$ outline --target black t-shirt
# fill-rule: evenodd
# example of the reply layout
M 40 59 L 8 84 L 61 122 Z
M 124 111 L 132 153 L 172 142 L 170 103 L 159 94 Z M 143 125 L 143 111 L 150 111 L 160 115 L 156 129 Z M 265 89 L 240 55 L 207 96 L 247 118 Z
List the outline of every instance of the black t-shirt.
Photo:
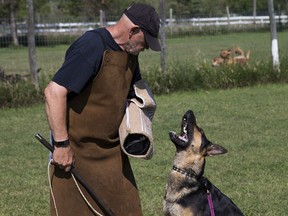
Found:
M 79 38 L 73 43 L 71 45 L 66 52 L 64 64 L 61 67 L 56 73 L 52 79 L 53 81 L 75 93 L 79 93 L 85 88 L 89 81 L 93 79 L 97 74 L 101 65 L 103 54 L 105 50 L 122 51 L 120 47 L 115 41 L 111 35 L 109 31 L 104 28 L 101 28 L 89 31 L 88 31 Z M 141 76 L 138 64 L 134 72 L 132 84 L 141 79 Z

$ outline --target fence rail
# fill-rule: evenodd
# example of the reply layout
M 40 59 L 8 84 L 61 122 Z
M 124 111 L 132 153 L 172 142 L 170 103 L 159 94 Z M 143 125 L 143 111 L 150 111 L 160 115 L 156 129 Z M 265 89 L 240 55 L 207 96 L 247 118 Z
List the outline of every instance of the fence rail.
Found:
M 177 26 L 232 26 L 239 27 L 247 25 L 266 25 L 270 23 L 269 16 L 237 16 L 233 17 L 224 17 L 202 18 L 174 19 L 166 19 L 166 25 L 170 27 Z M 100 22 L 55 22 L 51 23 L 35 23 L 35 32 L 39 34 L 52 33 L 77 33 L 86 31 L 100 26 Z M 0 36 L 8 36 L 11 34 L 8 19 L 0 19 Z M 17 22 L 17 32 L 20 36 L 27 33 L 27 25 L 25 21 L 21 22 Z M 279 23 L 286 25 L 288 22 L 288 15 L 276 15 L 275 20 Z M 115 23 L 115 21 L 110 21 L 105 23 L 106 26 L 111 25 Z
M 178 19 L 166 19 L 166 21 L 168 25 L 181 24 L 196 26 L 209 26 L 230 25 L 248 25 L 255 24 L 260 25 L 269 24 L 270 22 L 269 16 L 239 16 L 235 17 L 222 17 L 204 18 L 200 18 L 182 19 L 176 20 Z M 286 24 L 288 23 L 288 16 L 286 15 L 281 15 L 279 16 L 275 16 L 275 21 L 276 19 L 279 23 Z

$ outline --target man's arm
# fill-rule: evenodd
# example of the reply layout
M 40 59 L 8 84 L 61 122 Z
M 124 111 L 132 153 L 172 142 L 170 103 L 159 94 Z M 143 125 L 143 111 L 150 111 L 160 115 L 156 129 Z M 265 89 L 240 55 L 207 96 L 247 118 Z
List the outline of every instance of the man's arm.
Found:
M 51 129 L 54 140 L 57 142 L 68 140 L 68 133 L 66 123 L 66 113 L 67 99 L 68 89 L 52 81 L 51 81 L 45 89 L 44 93 L 45 97 L 46 113 L 50 129 Z M 74 160 L 74 155 L 70 145 L 60 146 L 55 145 L 53 155 L 53 163 L 61 168 L 65 169 L 65 171 L 69 171 Z

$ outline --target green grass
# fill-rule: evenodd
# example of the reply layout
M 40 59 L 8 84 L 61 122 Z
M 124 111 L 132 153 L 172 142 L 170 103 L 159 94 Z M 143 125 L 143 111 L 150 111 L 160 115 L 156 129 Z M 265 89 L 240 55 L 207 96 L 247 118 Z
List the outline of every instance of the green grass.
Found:
M 155 216 L 162 215 L 162 203 L 167 176 L 172 166 L 172 161 L 175 151 L 173 144 L 169 141 L 168 132 L 172 130 L 179 132 L 181 118 L 185 111 L 192 108 L 197 118 L 198 124 L 204 129 L 207 136 L 211 141 L 222 145 L 228 149 L 228 154 L 207 159 L 205 174 L 219 189 L 231 198 L 243 211 L 247 216 L 275 216 L 286 215 L 288 211 L 287 203 L 288 173 L 287 150 L 288 152 L 287 140 L 288 116 L 287 112 L 288 102 L 288 84 L 277 84 L 227 90 L 188 92 L 180 92 L 168 95 L 156 96 L 158 107 L 155 115 L 153 128 L 155 143 L 155 155 L 150 161 L 132 159 L 133 167 L 140 192 L 145 216 Z M 35 133 L 39 132 L 48 139 L 48 128 L 44 111 L 44 104 L 31 107 L 14 109 L 0 109 L 0 177 L 1 181 L 0 188 L 0 215 L 40 215 L 49 215 L 49 195 L 46 168 L 48 152 L 34 137 Z
M 271 44 L 269 32 L 235 33 L 211 36 L 198 36 L 168 39 L 166 44 L 167 62 L 165 74 L 161 74 L 159 52 L 146 51 L 141 54 L 139 58 L 142 76 L 149 84 L 155 94 L 162 94 L 183 90 L 223 89 L 228 88 L 250 86 L 258 84 L 275 83 L 288 83 L 288 52 L 288 31 L 278 32 L 280 67 L 280 72 L 278 73 L 273 70 L 270 48 Z M 7 84 L 0 82 L 0 107 L 17 107 L 21 104 L 28 105 L 41 101 L 43 89 L 51 79 L 54 74 L 62 64 L 67 46 L 62 45 L 53 47 L 37 47 L 37 67 L 41 69 L 39 75 L 39 81 L 40 91 L 38 92 L 27 84 Z M 0 51 L 0 66 L 7 73 L 28 73 L 28 61 L 27 48 L 2 48 Z M 231 66 L 215 67 L 211 67 L 211 59 L 219 54 L 220 50 L 230 48 L 235 46 L 240 46 L 246 53 L 249 48 L 251 51 L 251 59 L 248 65 L 244 66 L 235 65 Z
M 237 205 L 244 211 L 245 215 L 285 215 L 287 211 L 286 196 L 288 184 L 286 180 L 288 176 L 287 172 L 288 164 L 286 159 L 287 145 L 287 137 L 288 115 L 285 108 L 288 104 L 287 97 L 288 85 L 274 85 L 268 86 L 220 91 L 189 93 L 178 93 L 167 96 L 157 97 L 158 106 L 154 129 L 156 148 L 156 153 L 152 161 L 142 163 L 141 169 L 137 168 L 141 162 L 137 161 L 137 167 L 136 172 L 139 179 L 151 179 L 151 181 L 140 181 L 139 186 L 145 193 L 144 199 L 153 200 L 144 208 L 148 215 L 160 215 L 161 198 L 158 194 L 162 194 L 167 174 L 171 168 L 171 163 L 175 150 L 173 145 L 168 139 L 168 130 L 180 131 L 180 119 L 187 109 L 194 109 L 199 125 L 204 129 L 207 136 L 210 140 L 222 145 L 228 149 L 228 155 L 208 158 L 205 173 L 208 178 L 225 193 L 234 200 Z M 153 206 L 155 205 L 159 207 L 158 212 Z
M 6 73 L 21 73 L 25 74 L 29 73 L 28 49 L 23 47 L 17 48 L 1 48 L 0 51 L 1 58 L 0 59 L 0 66 L 4 69 Z M 65 52 L 68 46 L 62 45 L 63 46 L 47 47 L 37 47 L 36 49 L 37 67 L 42 69 L 41 70 L 39 75 L 55 73 L 58 68 L 60 67 L 64 60 Z
M 271 37 L 269 32 L 260 32 L 262 33 L 253 32 L 249 33 L 234 33 L 222 35 L 208 36 L 195 36 L 171 39 L 167 39 L 166 44 L 167 64 L 174 65 L 175 63 L 180 64 L 184 64 L 187 62 L 192 62 L 196 64 L 201 64 L 205 62 L 210 65 L 213 57 L 218 56 L 221 49 L 227 49 L 236 46 L 240 46 L 245 53 L 249 48 L 251 51 L 251 64 L 255 64 L 260 61 L 271 60 Z M 47 47 L 37 47 L 36 51 L 38 68 L 42 69 L 39 75 L 46 74 L 54 74 L 61 65 L 63 63 L 65 52 L 68 47 L 66 44 L 61 46 Z M 29 69 L 28 54 L 27 48 L 0 48 L 0 66 L 8 73 L 28 73 Z M 159 67 L 160 57 L 159 52 L 153 52 L 149 50 L 140 54 L 139 60 L 142 71 L 149 71 L 153 67 Z M 282 57 L 288 56 L 288 31 L 278 32 L 279 56 Z
M 259 33 L 255 32 L 256 33 L 234 33 L 225 35 L 205 36 L 194 36 L 182 38 L 171 39 L 167 39 L 166 49 L 167 59 L 167 64 L 173 64 L 176 62 L 184 63 L 188 62 L 192 62 L 197 64 L 207 62 L 205 63 L 211 64 L 213 58 L 219 55 L 221 49 L 228 49 L 235 46 L 240 46 L 245 53 L 250 49 L 251 51 L 251 64 L 255 64 L 260 61 L 266 60 L 270 60 L 271 56 L 271 37 L 269 32 L 263 32 Z M 152 65 L 150 64 L 155 65 L 159 64 L 160 58 L 158 53 L 148 51 L 140 55 L 140 63 L 147 63 L 142 65 L 145 67 Z M 278 32 L 279 56 L 283 57 L 288 55 L 288 31 L 284 32 Z

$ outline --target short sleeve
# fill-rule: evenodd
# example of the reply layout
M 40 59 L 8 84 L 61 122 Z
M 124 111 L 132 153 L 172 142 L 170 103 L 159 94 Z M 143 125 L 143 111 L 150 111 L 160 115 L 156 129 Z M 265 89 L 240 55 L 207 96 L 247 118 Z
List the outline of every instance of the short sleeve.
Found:
M 61 68 L 57 71 L 52 80 L 62 86 L 76 93 L 80 93 L 91 79 L 95 76 L 101 64 L 103 52 L 104 52 L 104 46 L 99 34 L 94 34 L 96 33 L 89 31 L 91 32 L 87 32 L 72 44 L 68 49 L 65 56 L 65 60 Z

